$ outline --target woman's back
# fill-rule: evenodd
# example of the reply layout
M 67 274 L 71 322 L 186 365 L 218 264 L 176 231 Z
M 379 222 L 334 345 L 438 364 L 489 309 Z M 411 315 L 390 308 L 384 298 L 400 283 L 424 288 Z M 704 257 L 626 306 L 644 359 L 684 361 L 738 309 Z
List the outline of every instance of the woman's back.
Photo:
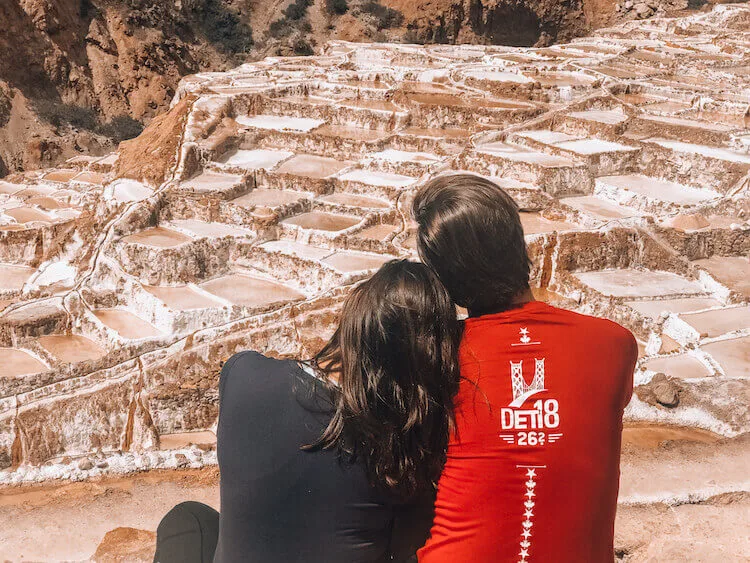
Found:
M 240 561 L 278 562 L 372 562 L 407 559 L 425 542 L 431 523 L 433 497 L 425 498 L 408 506 L 393 506 L 369 484 L 364 471 L 359 465 L 340 462 L 336 450 L 302 451 L 300 446 L 315 442 L 330 420 L 334 404 L 329 389 L 292 361 L 274 360 L 253 352 L 234 355 L 223 368 L 220 383 L 220 414 L 218 430 L 218 454 L 221 477 L 221 510 L 219 540 L 215 558 L 216 563 Z

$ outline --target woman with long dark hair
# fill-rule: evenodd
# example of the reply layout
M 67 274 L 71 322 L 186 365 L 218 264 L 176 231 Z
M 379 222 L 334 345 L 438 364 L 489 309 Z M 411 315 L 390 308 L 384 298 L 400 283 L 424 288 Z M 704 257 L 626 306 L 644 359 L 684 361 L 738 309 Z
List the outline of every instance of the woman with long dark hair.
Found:
M 218 453 L 221 478 L 221 512 L 215 562 L 372 562 L 409 560 L 426 539 L 432 519 L 435 485 L 443 465 L 448 438 L 453 426 L 453 400 L 458 388 L 459 374 L 457 356 L 460 335 L 455 306 L 436 276 L 424 265 L 401 260 L 386 263 L 373 277 L 353 289 L 344 303 L 338 328 L 323 349 L 310 361 L 275 360 L 250 351 L 234 355 L 224 366 L 220 382 L 220 413 L 218 429 Z M 201 531 L 216 524 L 204 514 L 193 506 L 186 508 Z M 169 514 L 160 527 L 159 536 L 169 536 Z M 169 562 L 166 546 L 156 553 L 158 561 Z M 184 520 L 184 511 L 177 507 L 176 512 Z

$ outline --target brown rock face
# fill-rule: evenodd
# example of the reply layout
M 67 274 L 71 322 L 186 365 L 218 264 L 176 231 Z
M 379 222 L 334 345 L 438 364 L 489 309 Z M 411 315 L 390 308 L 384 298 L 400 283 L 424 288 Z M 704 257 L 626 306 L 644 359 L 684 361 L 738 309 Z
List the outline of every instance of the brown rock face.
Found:
M 18 171 L 50 166 L 81 151 L 98 155 L 112 149 L 119 141 L 137 136 L 142 125 L 167 109 L 181 77 L 204 70 L 223 70 L 247 59 L 256 59 L 268 54 L 305 55 L 331 38 L 361 41 L 500 44 L 518 46 L 543 46 L 580 35 L 592 26 L 608 24 L 615 9 L 613 0 L 378 0 L 348 0 L 344 13 L 329 8 L 327 0 L 317 0 L 305 7 L 304 3 L 272 2 L 228 0 L 24 0 L 0 5 L 0 144 L 0 177 Z
M 680 401 L 680 387 L 674 380 L 669 378 L 663 373 L 657 373 L 652 379 L 649 384 L 638 387 L 636 391 L 640 399 L 650 404 L 656 404 L 670 408 L 676 407 Z
M 547 0 L 510 1 L 504 0 L 450 0 L 446 1 L 424 0 L 409 1 L 399 0 L 383 0 L 384 5 L 403 13 L 405 26 L 412 31 L 419 42 L 496 44 L 519 46 L 545 46 L 556 41 L 569 39 L 585 31 L 588 24 L 583 12 L 584 0 L 551 1 Z
M 97 563 L 147 562 L 152 561 L 156 536 L 155 532 L 126 527 L 119 527 L 107 533 L 98 547 L 91 560 Z

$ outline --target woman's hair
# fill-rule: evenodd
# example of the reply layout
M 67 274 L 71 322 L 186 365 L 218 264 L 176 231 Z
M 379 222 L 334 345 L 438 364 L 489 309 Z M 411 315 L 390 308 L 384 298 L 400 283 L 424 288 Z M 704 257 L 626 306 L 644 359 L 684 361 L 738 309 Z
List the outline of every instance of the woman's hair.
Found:
M 530 263 L 518 208 L 513 199 L 495 183 L 483 177 L 471 174 L 452 174 L 437 177 L 420 188 L 413 202 L 413 215 L 418 224 L 417 245 L 420 258 L 434 270 L 457 304 L 466 308 L 473 317 L 507 309 L 519 293 L 529 288 Z
M 454 303 L 434 273 L 425 265 L 404 260 L 395 260 L 384 264 L 374 276 L 352 290 L 344 303 L 339 326 L 330 340 L 311 361 L 314 369 L 338 379 L 334 414 L 322 436 L 306 449 L 336 449 L 350 459 L 363 462 L 371 483 L 404 500 L 434 487 L 444 464 L 448 439 L 454 424 L 453 401 L 458 390 L 459 374 L 457 354 L 461 333 Z

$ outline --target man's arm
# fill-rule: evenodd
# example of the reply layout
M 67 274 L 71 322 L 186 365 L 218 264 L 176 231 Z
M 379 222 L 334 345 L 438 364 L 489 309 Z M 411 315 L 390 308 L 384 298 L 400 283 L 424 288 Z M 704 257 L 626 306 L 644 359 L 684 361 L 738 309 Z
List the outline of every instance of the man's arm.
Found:
M 626 331 L 627 335 L 626 348 L 624 367 L 622 391 L 622 398 L 621 403 L 623 411 L 630 401 L 633 393 L 634 373 L 639 354 L 637 342 L 635 338 L 630 331 Z

